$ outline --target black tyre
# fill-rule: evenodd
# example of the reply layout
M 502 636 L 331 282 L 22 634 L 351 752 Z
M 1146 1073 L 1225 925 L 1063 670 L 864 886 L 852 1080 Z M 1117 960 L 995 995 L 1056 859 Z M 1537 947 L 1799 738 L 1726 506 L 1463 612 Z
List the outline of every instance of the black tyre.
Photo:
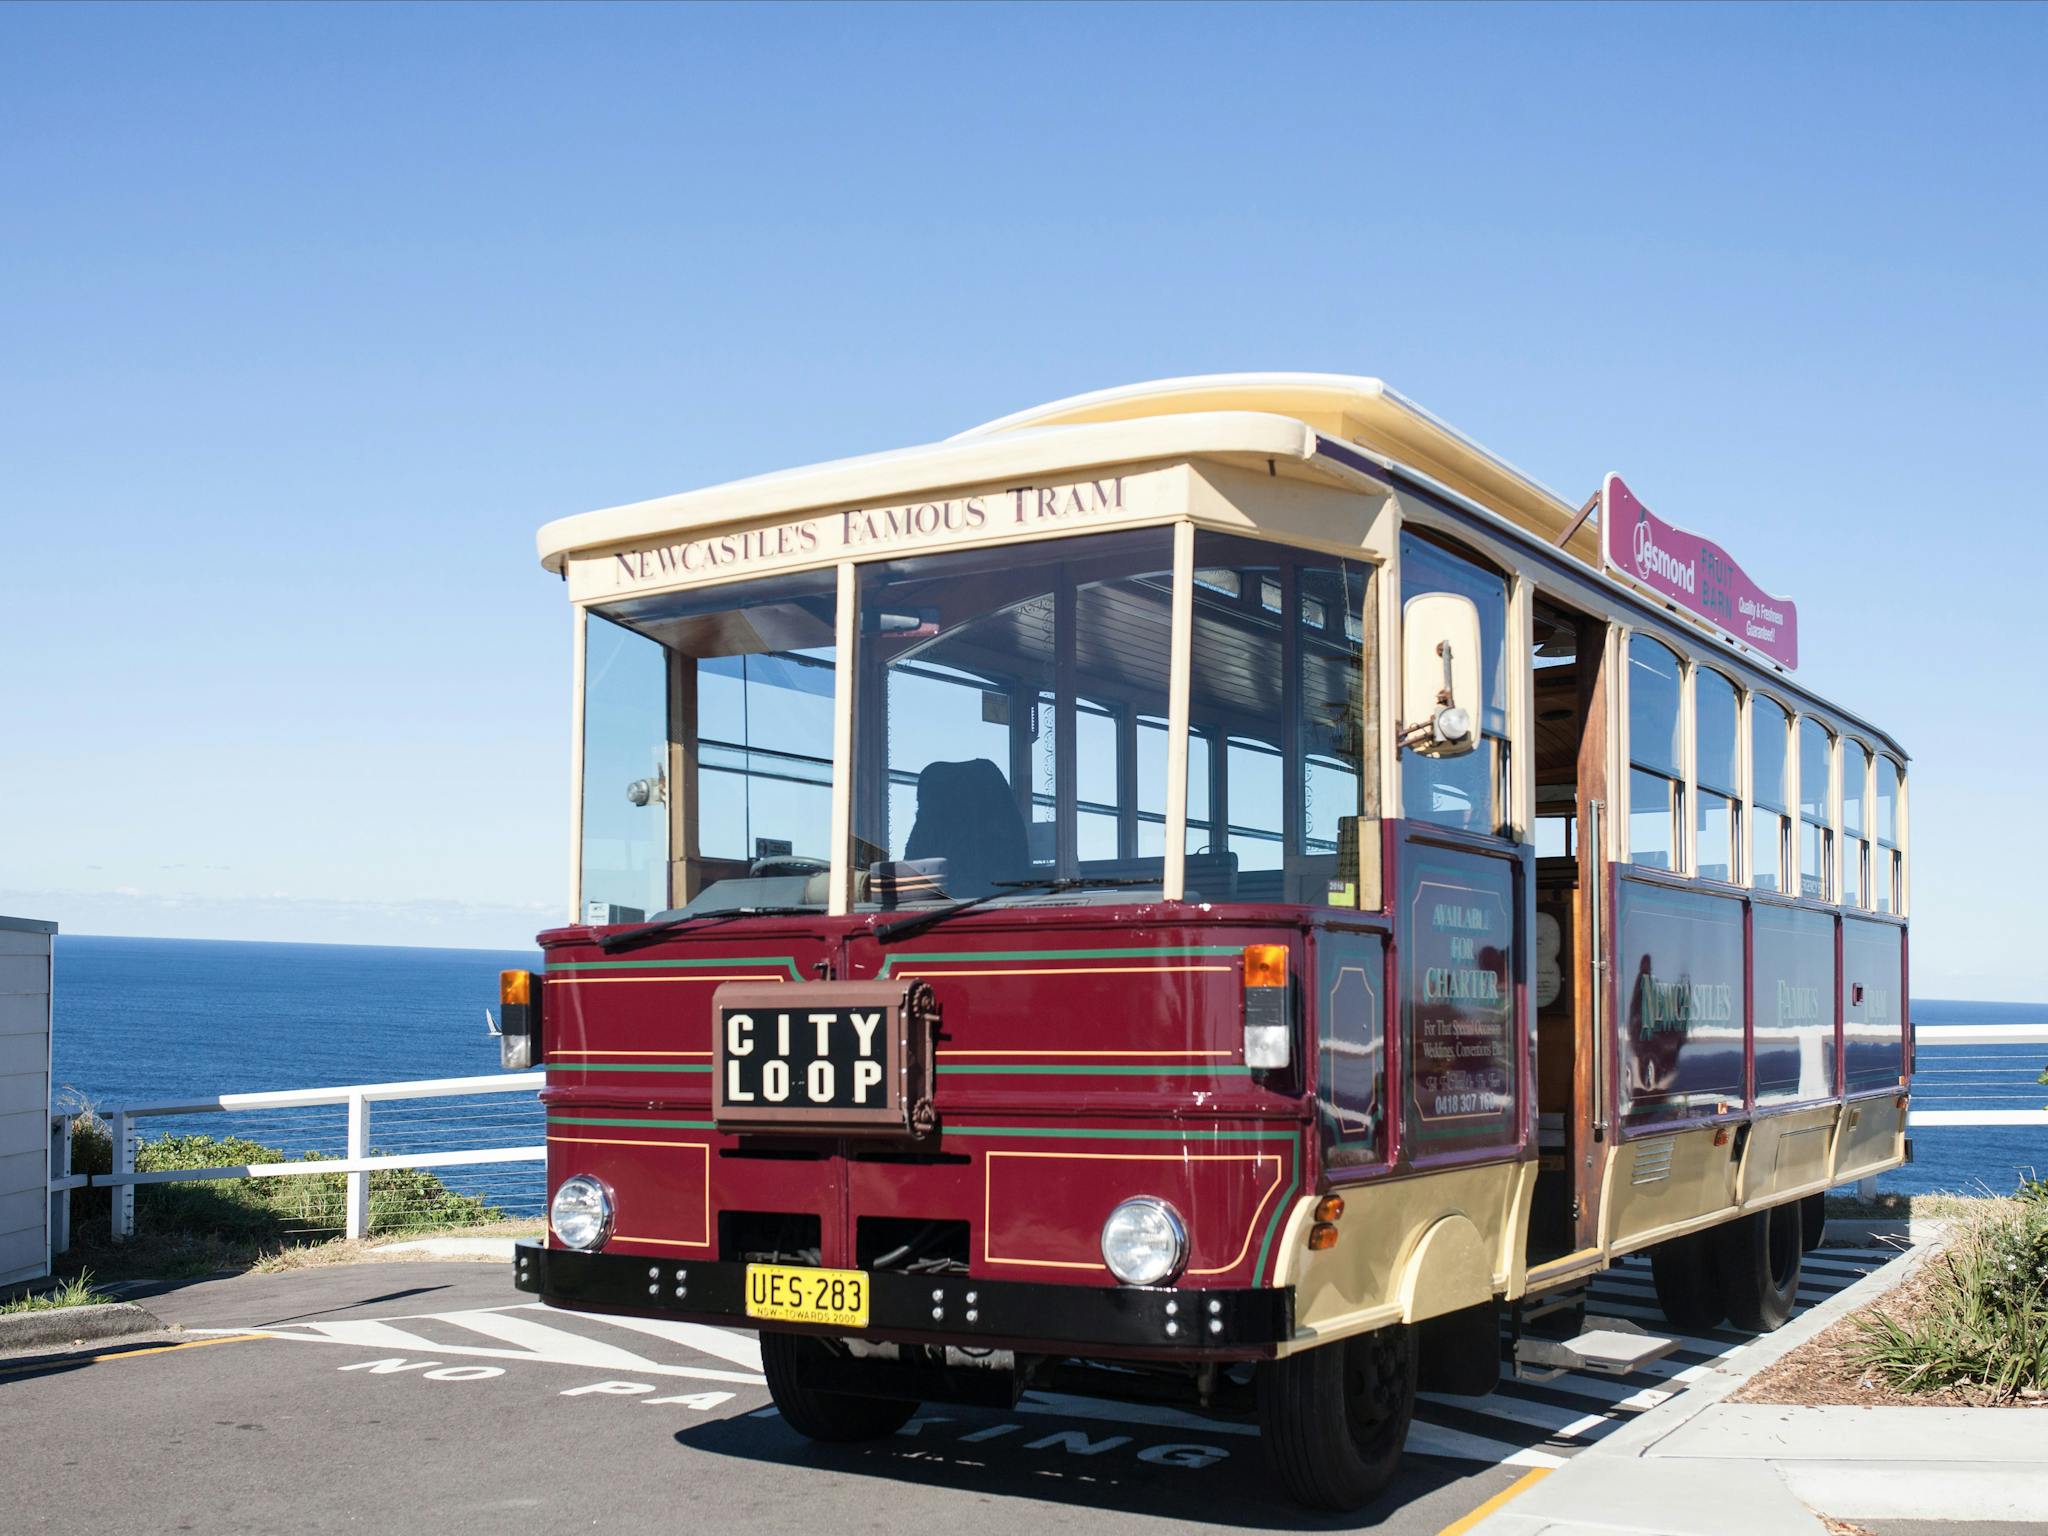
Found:
M 1715 1260 L 1714 1233 L 1686 1235 L 1654 1246 L 1650 1254 L 1655 1295 L 1670 1326 L 1690 1333 L 1714 1328 L 1726 1318 L 1728 1309 Z
M 1803 1253 L 1801 1209 L 1797 1201 L 1735 1219 L 1713 1230 L 1718 1242 L 1717 1258 L 1728 1315 L 1736 1327 L 1753 1332 L 1774 1331 L 1793 1315 Z
M 1267 1464 L 1288 1497 L 1302 1506 L 1329 1511 L 1355 1511 L 1375 1498 L 1395 1476 L 1415 1402 L 1418 1352 L 1413 1328 L 1399 1324 L 1260 1365 L 1257 1381 L 1258 1416 Z
M 1823 1245 L 1826 1217 L 1824 1193 L 1817 1193 L 1804 1198 L 1800 1203 L 1803 1252 L 1810 1253 Z
M 887 1437 L 907 1422 L 919 1406 L 915 1402 L 819 1390 L 813 1384 L 821 1363 L 828 1358 L 825 1346 L 813 1338 L 781 1333 L 763 1333 L 760 1337 L 764 1373 L 774 1404 L 790 1427 L 811 1440 L 835 1443 L 855 1442 Z

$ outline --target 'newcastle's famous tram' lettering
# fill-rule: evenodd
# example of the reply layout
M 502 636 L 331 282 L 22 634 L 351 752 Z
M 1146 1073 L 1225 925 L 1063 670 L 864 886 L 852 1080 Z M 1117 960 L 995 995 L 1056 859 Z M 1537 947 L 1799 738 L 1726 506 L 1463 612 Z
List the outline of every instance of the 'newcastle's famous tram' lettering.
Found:
M 1776 986 L 1779 1024 L 1786 1026 L 1820 1021 L 1822 1017 L 1821 993 L 1818 987 L 1797 985 L 1780 980 Z
M 1125 475 L 1061 485 L 1016 487 L 1002 492 L 876 508 L 856 508 L 770 527 L 615 553 L 610 560 L 619 586 L 785 559 L 797 559 L 902 540 L 1074 522 L 1126 510 Z
M 1731 1023 L 1735 1019 L 1733 989 L 1728 983 L 1696 983 L 1688 981 L 1663 981 L 1647 973 L 1640 980 L 1640 1037 L 1647 1038 L 1669 1031 L 1688 1032 L 1695 1023 Z

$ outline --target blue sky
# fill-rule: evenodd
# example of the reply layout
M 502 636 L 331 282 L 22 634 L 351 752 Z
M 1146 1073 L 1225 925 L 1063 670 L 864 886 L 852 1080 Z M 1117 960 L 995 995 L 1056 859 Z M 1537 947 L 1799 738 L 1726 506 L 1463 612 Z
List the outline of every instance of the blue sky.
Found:
M 792 464 L 919 441 L 1064 393 L 1149 377 L 1248 367 L 1376 373 L 1572 497 L 1615 468 L 1662 516 L 1713 535 L 1801 608 L 1802 678 L 1890 727 L 1914 753 L 1916 992 L 2030 998 L 2048 994 L 2048 949 L 2036 937 L 2045 832 L 2037 457 L 2044 403 L 2048 13 L 2036 7 L 776 9 L 11 6 L 0 24 L 0 906 L 93 932 L 517 945 L 561 910 L 565 880 L 567 603 L 532 560 L 532 529 L 550 517 Z

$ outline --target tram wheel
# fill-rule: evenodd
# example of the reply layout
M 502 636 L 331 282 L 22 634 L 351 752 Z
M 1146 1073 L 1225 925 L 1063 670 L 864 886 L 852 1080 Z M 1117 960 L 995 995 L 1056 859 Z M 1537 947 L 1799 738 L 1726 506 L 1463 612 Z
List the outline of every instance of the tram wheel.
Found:
M 1824 1193 L 1817 1193 L 1806 1197 L 1800 1203 L 1803 1252 L 1810 1253 L 1823 1245 L 1826 1219 L 1825 1203 L 1826 1197 Z
M 1714 1233 L 1694 1233 L 1655 1245 L 1650 1251 L 1653 1285 L 1661 1310 L 1671 1327 L 1695 1333 L 1718 1326 L 1727 1316 L 1728 1309 L 1715 1261 Z
M 1268 1467 L 1290 1499 L 1309 1508 L 1336 1511 L 1357 1510 L 1378 1495 L 1395 1476 L 1414 1407 L 1417 1387 L 1418 1353 L 1414 1328 L 1397 1324 L 1260 1365 L 1256 1390 L 1259 1425 Z
M 1737 1327 L 1748 1331 L 1769 1332 L 1781 1327 L 1793 1315 L 1803 1253 L 1802 1218 L 1798 1201 L 1740 1217 L 1715 1230 L 1719 1240 L 1717 1258 L 1729 1318 Z
M 916 1402 L 820 1390 L 811 1384 L 827 1351 L 815 1338 L 769 1331 L 760 1335 L 763 1370 L 774 1404 L 790 1427 L 811 1440 L 838 1444 L 883 1438 L 898 1430 L 916 1412 Z

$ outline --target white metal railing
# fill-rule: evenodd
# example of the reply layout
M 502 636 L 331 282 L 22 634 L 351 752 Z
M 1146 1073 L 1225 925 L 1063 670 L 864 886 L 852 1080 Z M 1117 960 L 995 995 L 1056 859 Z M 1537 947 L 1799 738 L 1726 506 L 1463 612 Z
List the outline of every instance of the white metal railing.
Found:
M 113 1172 L 88 1176 L 71 1172 L 72 1114 L 51 1116 L 50 1188 L 53 1252 L 70 1247 L 70 1192 L 90 1186 L 111 1191 L 111 1238 L 120 1242 L 135 1232 L 134 1189 L 139 1185 L 197 1180 L 342 1174 L 346 1177 L 345 1230 L 348 1237 L 362 1237 L 368 1225 L 370 1173 L 381 1169 L 450 1167 L 545 1161 L 545 1144 L 371 1156 L 369 1149 L 373 1106 L 376 1102 L 539 1091 L 546 1074 L 537 1071 L 296 1090 L 226 1094 L 199 1099 L 125 1105 L 105 1110 L 113 1152 Z M 140 1172 L 135 1169 L 136 1122 L 143 1118 L 237 1111 L 287 1109 L 320 1106 L 347 1106 L 347 1153 L 345 1157 L 205 1168 Z M 2048 1026 L 1922 1025 L 1914 1030 L 1918 1047 L 1940 1047 L 1991 1044 L 2048 1044 Z M 1907 1119 L 1911 1127 L 2048 1127 L 2048 1109 L 1949 1110 L 1914 1108 Z M 1876 1179 L 1861 1180 L 1855 1187 L 1865 1198 L 1875 1194 Z
M 63 1194 L 68 1239 L 68 1191 L 80 1187 L 107 1187 L 111 1192 L 110 1237 L 123 1242 L 135 1233 L 134 1189 L 140 1185 L 214 1179 L 292 1177 L 339 1174 L 346 1176 L 345 1236 L 362 1237 L 368 1226 L 370 1173 L 381 1169 L 451 1167 L 546 1160 L 545 1144 L 371 1156 L 372 1106 L 378 1102 L 539 1091 L 546 1074 L 535 1071 L 322 1088 L 225 1094 L 200 1099 L 124 1105 L 104 1110 L 112 1148 L 112 1172 L 87 1176 L 69 1174 L 70 1116 L 53 1116 L 52 1198 Z M 143 1118 L 237 1111 L 289 1109 L 321 1106 L 347 1107 L 347 1156 L 207 1168 L 136 1171 L 136 1122 Z M 55 1177 L 58 1139 L 62 1140 L 64 1178 Z
M 2048 1026 L 2016 1025 L 1915 1025 L 1913 1033 L 1916 1049 L 1979 1045 L 2048 1045 Z M 2030 1110 L 2006 1109 L 1956 1110 L 1917 1108 L 1909 1109 L 1908 1126 L 1919 1128 L 1952 1127 L 2032 1127 L 2048 1129 L 2048 1108 Z M 1862 1179 L 1854 1186 L 1859 1199 L 1871 1200 L 1877 1195 L 1877 1178 Z
M 2048 1045 L 2048 1026 L 2022 1026 L 1928 1025 L 1914 1028 L 1916 1047 L 1942 1047 L 1976 1045 Z M 2048 1127 L 2048 1108 L 2029 1110 L 1998 1109 L 1974 1110 L 1914 1109 L 1909 1112 L 1909 1125 L 1923 1127 L 1952 1126 Z

